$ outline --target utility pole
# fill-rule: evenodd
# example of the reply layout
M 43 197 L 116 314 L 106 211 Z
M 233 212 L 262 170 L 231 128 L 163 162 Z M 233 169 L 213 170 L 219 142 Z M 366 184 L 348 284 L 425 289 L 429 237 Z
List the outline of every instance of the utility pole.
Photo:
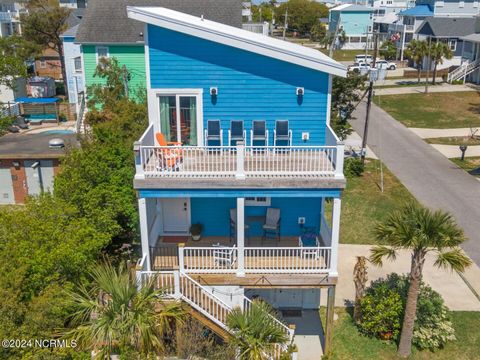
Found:
M 365 162 L 365 157 L 367 144 L 368 130 L 370 113 L 372 97 L 373 93 L 373 86 L 374 82 L 372 77 L 370 74 L 370 79 L 368 93 L 367 103 L 366 116 L 363 136 L 362 143 L 362 147 L 361 160 L 363 165 Z M 374 69 L 376 65 L 376 60 L 378 48 L 378 34 L 375 30 L 373 33 L 374 49 L 373 60 L 371 65 L 371 69 Z
M 428 93 L 429 72 L 429 71 L 431 64 L 431 36 L 429 36 L 428 47 L 428 57 L 427 55 L 428 60 L 427 67 L 426 78 L 425 89 L 425 93 Z
M 283 33 L 283 40 L 285 40 L 286 34 L 286 30 L 288 26 L 288 9 L 287 7 L 285 14 L 284 28 Z

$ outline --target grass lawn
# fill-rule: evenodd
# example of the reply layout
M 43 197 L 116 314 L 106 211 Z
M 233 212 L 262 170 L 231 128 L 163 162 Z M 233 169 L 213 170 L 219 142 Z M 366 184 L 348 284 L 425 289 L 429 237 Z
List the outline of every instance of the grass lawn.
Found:
M 329 360 L 348 360 L 352 359 L 359 360 L 365 360 L 378 359 L 387 360 L 400 359 L 396 353 L 396 344 L 385 342 L 376 339 L 372 339 L 361 335 L 354 324 L 351 316 L 345 308 L 336 308 L 335 311 L 339 316 L 338 320 L 334 322 L 333 339 L 333 352 Z M 448 343 L 445 348 L 435 352 L 414 350 L 410 359 L 421 360 L 448 360 L 452 359 L 459 360 L 471 360 L 480 359 L 480 331 L 477 330 L 480 325 L 480 312 L 452 312 L 451 314 L 456 334 L 457 340 Z M 324 309 L 322 309 L 322 321 L 325 321 Z
M 386 217 L 388 213 L 404 202 L 414 198 L 409 192 L 387 168 L 383 165 L 384 181 L 384 192 L 382 193 L 380 189 L 380 162 L 376 160 L 367 160 L 365 171 L 361 177 L 349 178 L 342 199 L 340 242 L 352 244 L 372 244 L 373 242 L 371 233 L 374 227 L 376 221 L 380 221 Z
M 333 59 L 339 61 L 354 61 L 356 55 L 364 55 L 366 51 L 362 50 L 335 50 L 333 54 Z M 327 55 L 329 54 L 329 50 L 325 49 L 321 49 L 320 51 Z M 369 51 L 367 54 L 373 55 L 373 51 Z
M 426 142 L 430 144 L 456 145 L 458 146 L 461 145 L 480 145 L 480 139 L 469 137 L 447 137 L 433 138 L 429 138 L 425 139 Z
M 462 162 L 460 158 L 454 158 L 450 159 L 450 160 L 461 168 L 468 172 L 469 172 L 480 167 L 480 157 L 466 157 Z M 480 176 L 480 175 L 476 175 L 479 176 Z
M 453 92 L 451 93 L 407 94 L 401 95 L 375 96 L 374 102 L 385 110 L 396 119 L 408 127 L 427 128 L 463 128 L 471 126 L 480 126 L 480 92 Z

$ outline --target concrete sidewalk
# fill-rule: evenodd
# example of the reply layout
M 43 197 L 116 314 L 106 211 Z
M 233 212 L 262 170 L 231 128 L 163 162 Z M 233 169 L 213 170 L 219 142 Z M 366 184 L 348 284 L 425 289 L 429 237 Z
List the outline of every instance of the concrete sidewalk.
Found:
M 442 295 L 446 305 L 452 310 L 457 311 L 480 311 L 480 301 L 475 295 L 464 280 L 455 272 L 448 271 L 434 267 L 435 255 L 432 253 L 428 253 L 423 272 L 425 282 Z M 339 249 L 339 277 L 336 289 L 336 306 L 342 306 L 354 300 L 355 292 L 353 280 L 353 269 L 356 262 L 356 256 L 364 256 L 369 257 L 371 245 L 356 245 L 340 244 Z M 383 267 L 376 267 L 368 262 L 368 285 L 372 281 L 385 276 L 390 273 L 394 272 L 400 274 L 409 273 L 411 259 L 409 251 L 401 251 L 394 263 L 385 259 Z M 472 265 L 464 275 L 464 276 L 478 294 L 480 292 L 480 268 L 476 265 Z M 322 305 L 326 305 L 326 292 L 322 292 Z
M 425 93 L 425 86 L 420 86 L 418 87 L 404 87 L 384 88 L 380 89 L 378 88 L 374 89 L 375 95 L 395 95 L 408 94 Z M 479 91 L 478 89 L 465 85 L 453 85 L 444 83 L 441 85 L 429 86 L 428 91 L 429 93 L 452 92 Z
M 429 144 L 443 155 L 448 158 L 460 158 L 461 156 L 461 151 L 459 150 L 459 146 L 455 145 Z M 469 145 L 465 153 L 465 157 L 476 157 L 480 156 L 480 145 Z
M 473 134 L 470 128 L 456 128 L 444 129 L 422 128 L 407 128 L 421 138 L 423 139 L 427 138 L 450 137 L 469 137 Z M 480 135 L 480 129 L 477 134 Z

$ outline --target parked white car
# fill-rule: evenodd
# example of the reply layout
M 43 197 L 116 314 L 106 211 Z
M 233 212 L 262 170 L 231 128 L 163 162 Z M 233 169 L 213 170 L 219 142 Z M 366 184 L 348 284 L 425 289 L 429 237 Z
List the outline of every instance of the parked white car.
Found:
M 348 68 L 348 71 L 350 71 L 364 74 L 368 72 L 370 69 L 371 68 L 369 64 L 362 62 L 360 63 L 355 63 L 354 65 L 350 65 Z
M 390 62 L 386 60 L 378 60 L 380 61 L 376 61 L 375 68 L 379 69 L 392 70 L 396 70 L 397 66 L 396 63 Z
M 365 63 L 370 64 L 373 60 L 373 56 L 371 55 L 356 55 L 354 61 L 357 64 L 361 63 Z

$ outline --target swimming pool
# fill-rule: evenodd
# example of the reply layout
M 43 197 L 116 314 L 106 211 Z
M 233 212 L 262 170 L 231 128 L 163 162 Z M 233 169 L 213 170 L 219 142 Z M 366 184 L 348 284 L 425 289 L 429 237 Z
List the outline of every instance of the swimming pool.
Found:
M 41 133 L 45 134 L 74 134 L 75 132 L 71 130 L 49 130 Z

